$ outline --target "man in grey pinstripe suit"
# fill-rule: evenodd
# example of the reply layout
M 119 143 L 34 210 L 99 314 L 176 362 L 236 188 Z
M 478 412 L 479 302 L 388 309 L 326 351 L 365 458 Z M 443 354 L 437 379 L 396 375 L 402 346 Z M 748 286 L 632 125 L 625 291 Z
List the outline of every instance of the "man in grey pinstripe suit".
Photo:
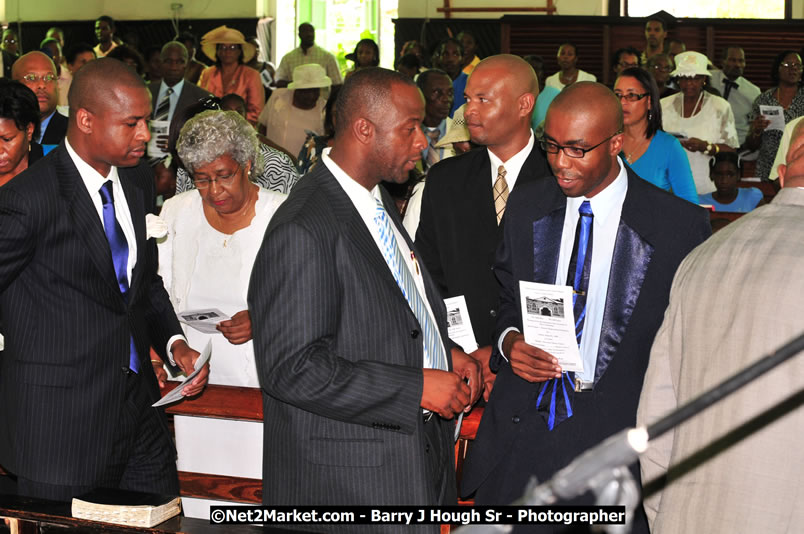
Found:
M 420 128 L 424 113 L 424 100 L 416 85 L 393 71 L 371 67 L 350 75 L 339 96 L 335 145 L 314 172 L 299 182 L 272 220 L 254 266 L 249 293 L 257 366 L 264 395 L 264 450 L 263 503 L 273 505 L 456 504 L 452 438 L 455 415 L 471 405 L 480 395 L 479 368 L 466 354 L 452 347 L 447 337 L 445 308 L 429 275 L 416 259 L 416 251 L 380 181 L 403 182 L 428 143 Z M 384 258 L 377 220 L 378 202 L 388 217 L 406 268 L 429 310 L 419 322 Z M 437 341 L 449 356 L 443 369 L 429 368 L 427 356 L 439 350 L 436 344 L 424 344 L 426 324 L 437 324 Z M 370 532 L 382 532 L 383 526 L 371 525 Z M 422 529 L 438 531 L 437 524 Z M 353 532 L 355 526 L 339 527 Z
M 18 494 L 62 501 L 100 486 L 165 493 L 178 493 L 174 450 L 163 415 L 149 406 L 158 398 L 157 383 L 149 356 L 149 346 L 190 372 L 199 354 L 188 347 L 156 269 L 156 245 L 146 234 L 145 213 L 154 211 L 154 177 L 140 160 L 150 137 L 147 121 L 151 111 L 150 96 L 141 78 L 113 58 L 90 62 L 76 74 L 69 93 L 70 117 L 66 141 L 0 190 L 0 307 L 6 344 L 0 364 L 0 464 L 18 477 Z M 199 394 L 206 381 L 207 369 L 183 391 L 187 395 Z

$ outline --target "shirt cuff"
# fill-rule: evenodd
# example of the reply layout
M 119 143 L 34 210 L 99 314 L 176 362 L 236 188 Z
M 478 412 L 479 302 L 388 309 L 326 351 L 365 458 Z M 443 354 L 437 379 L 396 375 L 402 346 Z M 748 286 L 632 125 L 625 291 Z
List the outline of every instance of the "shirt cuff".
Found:
M 503 358 L 508 362 L 509 361 L 507 357 L 503 351 L 503 342 L 505 338 L 508 333 L 513 331 L 515 332 L 519 332 L 518 328 L 513 327 L 509 327 L 502 333 L 498 340 L 498 349 Z
M 173 335 L 169 340 L 167 344 L 166 353 L 168 357 L 170 363 L 173 367 L 177 366 L 172 353 L 171 348 L 175 341 L 181 340 L 187 343 L 187 339 L 182 335 Z

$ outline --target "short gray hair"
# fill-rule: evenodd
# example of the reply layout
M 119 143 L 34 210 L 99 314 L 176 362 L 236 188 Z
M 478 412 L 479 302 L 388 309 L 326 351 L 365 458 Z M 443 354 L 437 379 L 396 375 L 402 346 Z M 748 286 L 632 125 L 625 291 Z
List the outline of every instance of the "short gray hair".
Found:
M 252 176 L 258 175 L 260 169 L 256 168 L 262 163 L 258 155 L 259 142 L 254 129 L 241 115 L 234 111 L 207 110 L 188 120 L 182 128 L 177 143 L 177 151 L 181 161 L 191 175 L 200 167 L 214 161 L 224 155 L 228 155 L 242 167 L 249 161 L 252 167 Z

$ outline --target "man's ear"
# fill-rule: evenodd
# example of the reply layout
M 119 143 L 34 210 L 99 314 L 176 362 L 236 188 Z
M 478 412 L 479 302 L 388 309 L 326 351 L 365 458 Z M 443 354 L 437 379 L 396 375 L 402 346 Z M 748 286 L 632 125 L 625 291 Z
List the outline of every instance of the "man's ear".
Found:
M 518 102 L 519 112 L 520 116 L 526 116 L 531 114 L 534 108 L 535 104 L 535 98 L 533 93 L 527 92 L 519 96 Z
M 785 164 L 780 164 L 777 169 L 779 177 L 779 182 L 780 188 L 783 188 L 784 186 L 785 175 L 787 171 L 787 165 Z
M 374 136 L 375 126 L 372 122 L 367 119 L 361 117 L 354 121 L 352 128 L 352 133 L 358 141 L 364 144 L 370 143 Z
M 93 129 L 94 115 L 88 110 L 84 108 L 79 108 L 75 114 L 76 125 L 82 133 L 87 135 L 91 134 Z
M 610 143 L 610 155 L 614 156 L 620 153 L 622 149 L 624 138 L 624 133 L 619 134 L 615 135 L 611 138 Z

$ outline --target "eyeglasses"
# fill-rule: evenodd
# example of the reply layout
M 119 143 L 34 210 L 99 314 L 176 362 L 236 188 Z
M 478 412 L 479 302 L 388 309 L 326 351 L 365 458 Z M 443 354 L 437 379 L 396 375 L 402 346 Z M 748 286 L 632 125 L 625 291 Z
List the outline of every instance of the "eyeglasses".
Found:
M 666 66 L 657 65 L 653 65 L 652 68 L 657 71 L 664 72 L 668 72 L 672 71 L 672 67 L 668 65 Z
M 793 70 L 798 70 L 798 71 L 802 70 L 802 64 L 800 63 L 794 63 L 785 62 L 781 63 L 781 67 L 784 67 Z
M 623 70 L 629 68 L 634 68 L 640 66 L 636 63 L 628 62 L 620 62 L 619 61 L 618 66 L 622 68 Z
M 54 74 L 50 73 L 43 76 L 41 76 L 34 74 L 30 73 L 22 77 L 25 82 L 32 83 L 37 83 L 41 79 L 45 83 L 51 83 L 56 82 L 57 78 Z
M 239 172 L 241 167 L 238 165 L 237 169 L 231 174 L 224 176 L 219 176 L 215 179 L 201 178 L 193 178 L 193 182 L 198 190 L 203 190 L 208 188 L 213 183 L 217 183 L 219 186 L 227 188 L 233 184 L 235 178 Z
M 614 94 L 618 99 L 623 100 L 623 99 L 629 102 L 635 102 L 644 98 L 650 95 L 650 93 L 645 93 L 641 94 L 635 93 L 619 93 L 615 92 Z
M 3 39 L 3 42 L 7 44 L 16 44 L 17 42 L 17 40 L 12 38 L 5 38 L 7 39 Z
M 540 141 L 540 145 L 545 152 L 549 154 L 557 154 L 561 149 L 567 157 L 578 159 L 584 158 L 585 154 L 596 149 L 616 135 L 622 133 L 622 130 L 618 130 L 599 143 L 589 148 L 585 148 L 570 146 L 562 146 L 542 138 Z
M 217 50 L 221 51 L 222 50 L 230 50 L 232 51 L 241 49 L 239 44 L 218 44 L 217 46 Z

